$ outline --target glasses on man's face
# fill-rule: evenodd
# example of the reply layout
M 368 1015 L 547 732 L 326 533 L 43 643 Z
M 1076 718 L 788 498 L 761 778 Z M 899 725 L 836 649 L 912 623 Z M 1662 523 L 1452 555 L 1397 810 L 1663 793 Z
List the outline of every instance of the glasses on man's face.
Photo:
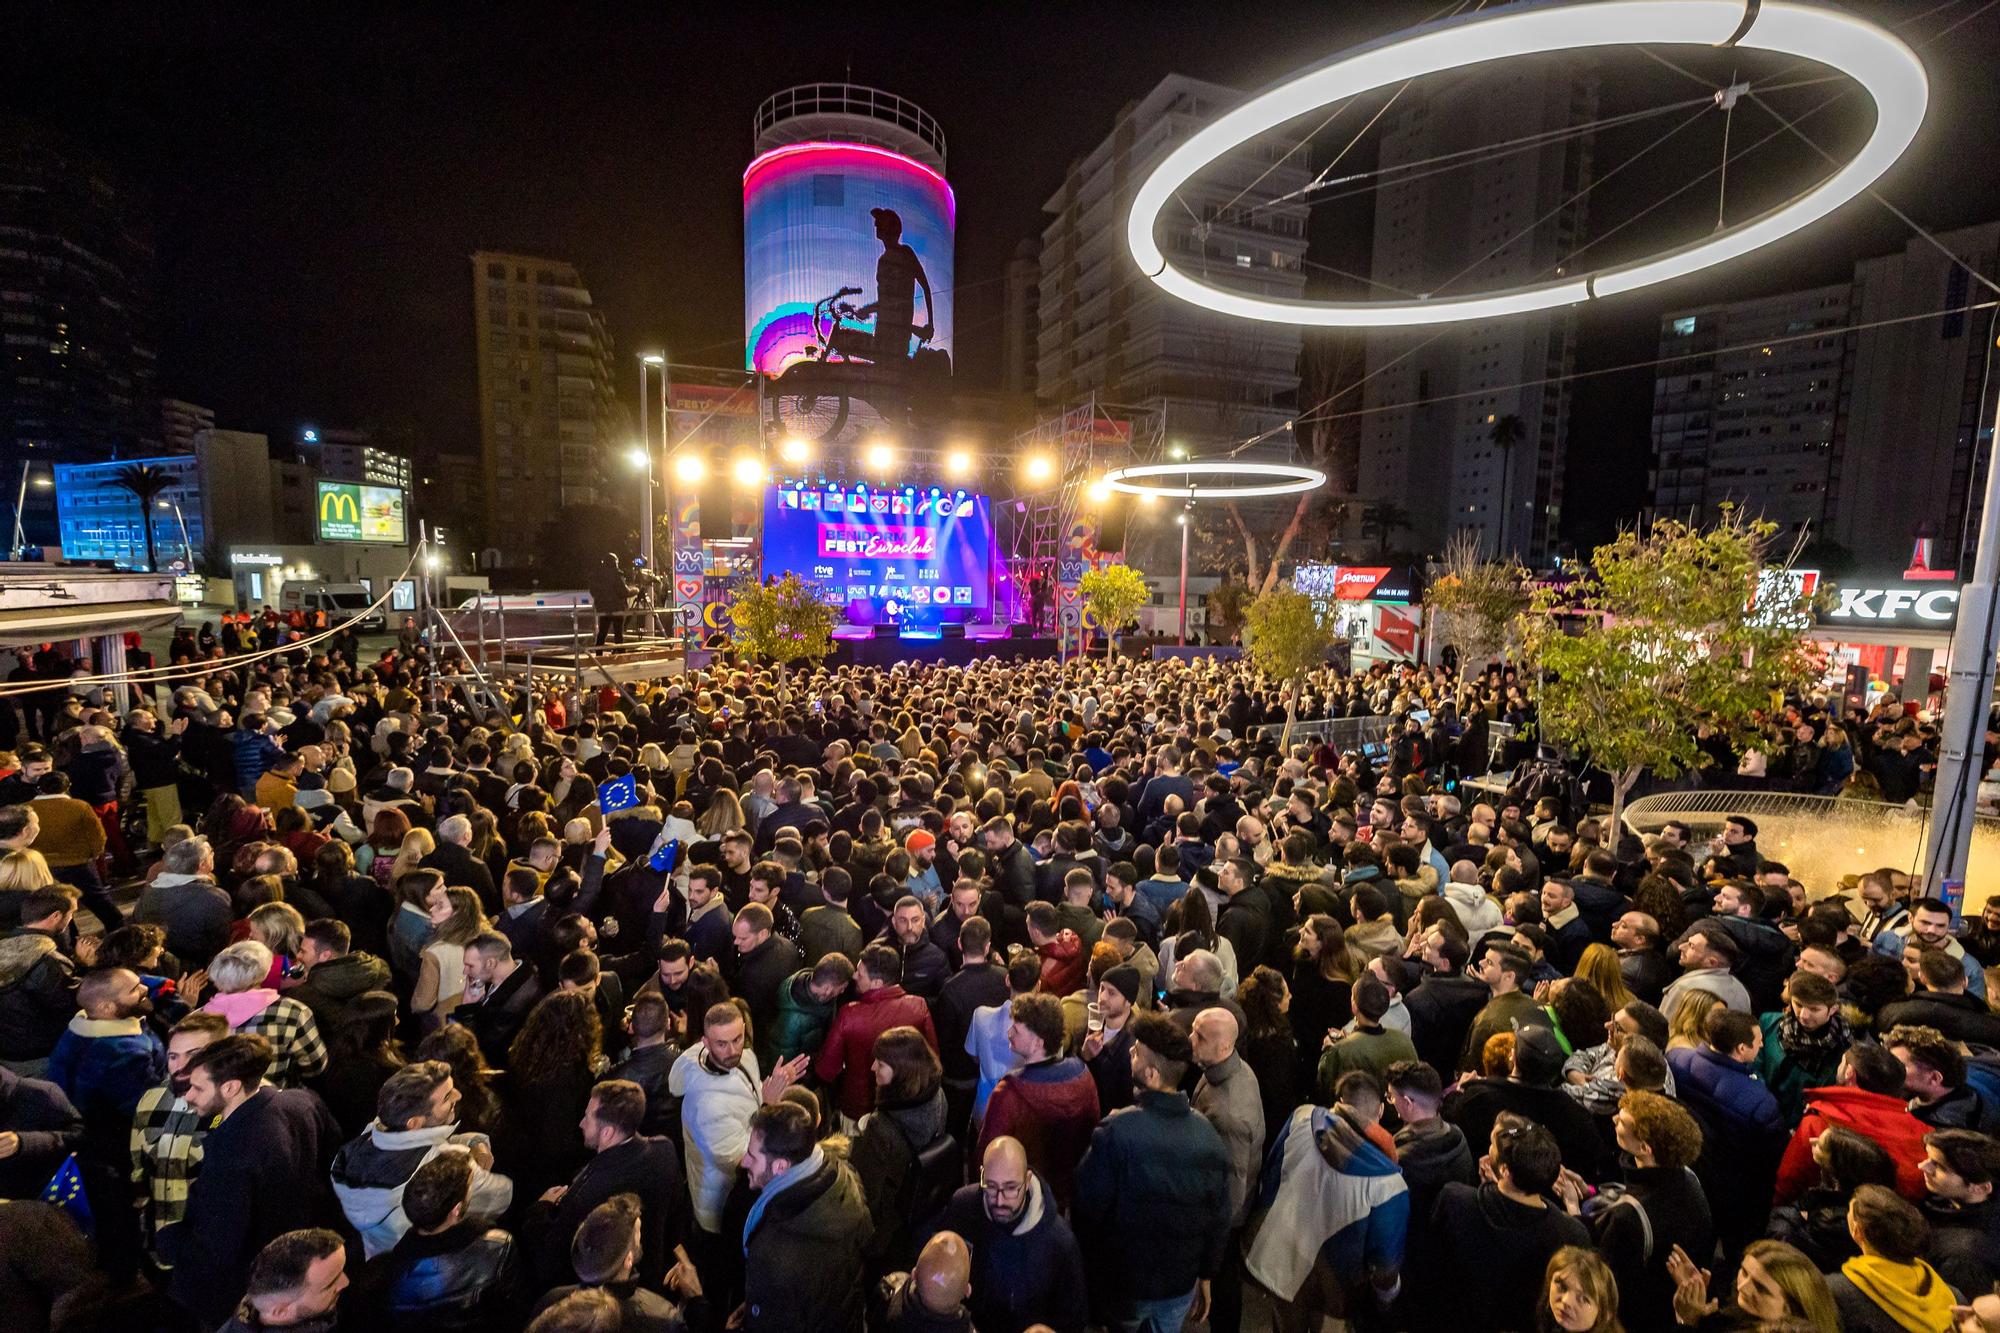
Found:
M 989 1181 L 981 1176 L 981 1188 L 984 1194 L 1001 1199 L 1020 1198 L 1024 1187 L 1022 1182 L 1015 1181 L 1007 1182 L 997 1182 Z

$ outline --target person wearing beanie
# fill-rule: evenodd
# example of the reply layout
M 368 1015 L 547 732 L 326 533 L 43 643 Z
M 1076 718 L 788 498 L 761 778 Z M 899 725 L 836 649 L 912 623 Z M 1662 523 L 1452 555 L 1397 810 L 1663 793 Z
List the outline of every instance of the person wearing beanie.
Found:
M 1138 970 L 1128 964 L 1121 964 L 1104 971 L 1095 993 L 1096 1016 L 1087 1019 L 1087 1030 L 1079 1051 L 1097 1088 L 1100 1112 L 1104 1116 L 1133 1103 L 1133 1076 L 1131 1058 L 1132 1020 L 1141 984 Z
M 918 828 L 910 831 L 904 839 L 904 849 L 910 860 L 910 870 L 904 885 L 904 892 L 921 900 L 928 916 L 935 916 L 943 907 L 946 897 L 946 884 L 936 863 L 937 838 L 928 829 Z

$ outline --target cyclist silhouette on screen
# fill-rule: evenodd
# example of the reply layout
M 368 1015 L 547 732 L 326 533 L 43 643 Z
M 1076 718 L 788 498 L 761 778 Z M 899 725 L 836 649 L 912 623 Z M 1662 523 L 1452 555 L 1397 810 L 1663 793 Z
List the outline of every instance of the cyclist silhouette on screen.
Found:
M 839 328 L 834 335 L 834 347 L 844 356 L 865 358 L 880 363 L 909 359 L 911 335 L 918 334 L 927 341 L 934 330 L 934 296 L 926 273 L 915 251 L 902 241 L 903 221 L 893 209 L 871 209 L 877 236 L 884 248 L 877 265 L 877 300 L 855 312 L 860 317 L 876 317 L 874 334 L 858 329 Z M 923 288 L 927 323 L 919 329 L 914 324 L 915 288 Z

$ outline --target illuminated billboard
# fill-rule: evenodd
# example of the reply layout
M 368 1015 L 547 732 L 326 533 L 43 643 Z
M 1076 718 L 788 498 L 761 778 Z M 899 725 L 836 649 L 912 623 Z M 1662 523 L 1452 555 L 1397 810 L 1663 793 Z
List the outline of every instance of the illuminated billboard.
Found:
M 821 586 L 849 624 L 983 622 L 991 619 L 992 525 L 988 498 L 959 489 L 847 487 L 831 483 L 787 481 L 766 489 L 763 534 L 763 573 L 768 576 L 792 572 Z
M 772 376 L 806 355 L 814 341 L 814 304 L 844 288 L 859 288 L 851 303 L 860 308 L 881 301 L 885 314 L 907 310 L 915 326 L 934 325 L 930 346 L 951 350 L 955 198 L 942 174 L 906 155 L 874 145 L 844 142 L 803 142 L 774 148 L 752 161 L 744 177 L 746 366 Z M 899 241 L 884 243 L 875 211 L 893 211 L 902 228 Z M 936 304 L 928 312 L 922 290 L 911 291 L 912 257 L 926 276 Z M 874 331 L 873 317 L 847 326 Z
M 316 528 L 319 541 L 404 545 L 408 542 L 406 494 L 402 489 L 350 483 L 320 481 L 318 485 L 317 521 Z

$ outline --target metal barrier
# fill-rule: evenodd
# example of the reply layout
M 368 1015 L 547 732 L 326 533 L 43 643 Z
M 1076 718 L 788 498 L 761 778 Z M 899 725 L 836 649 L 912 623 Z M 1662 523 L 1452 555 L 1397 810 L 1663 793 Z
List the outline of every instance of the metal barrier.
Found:
M 1390 719 L 1385 716 L 1354 717 L 1297 721 L 1290 725 L 1290 739 L 1295 740 L 1321 740 L 1345 750 L 1380 741 L 1388 734 Z M 1253 741 L 1268 740 L 1277 741 L 1285 732 L 1287 723 L 1261 725 L 1250 728 L 1248 739 Z

